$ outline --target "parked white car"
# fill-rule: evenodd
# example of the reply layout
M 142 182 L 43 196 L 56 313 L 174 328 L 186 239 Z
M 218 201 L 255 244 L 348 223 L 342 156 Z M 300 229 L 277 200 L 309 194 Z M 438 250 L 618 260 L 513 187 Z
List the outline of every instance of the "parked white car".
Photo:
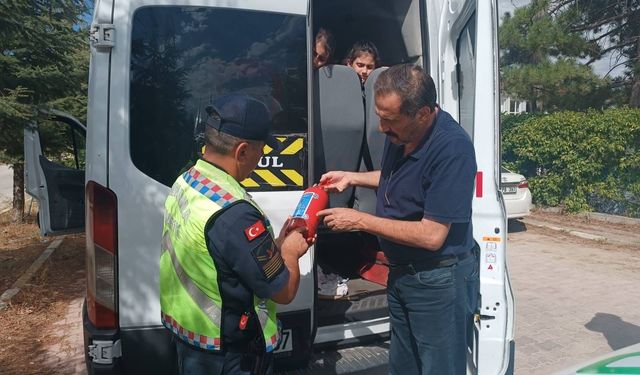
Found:
M 524 176 L 510 171 L 503 167 L 501 167 L 501 180 L 500 189 L 504 199 L 508 219 L 519 218 L 529 215 L 532 203 L 532 196 L 528 186 L 528 182 Z

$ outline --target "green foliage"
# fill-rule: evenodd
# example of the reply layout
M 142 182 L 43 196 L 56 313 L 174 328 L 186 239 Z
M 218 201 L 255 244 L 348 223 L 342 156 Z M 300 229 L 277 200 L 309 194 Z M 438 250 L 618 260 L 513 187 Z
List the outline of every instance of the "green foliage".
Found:
M 507 120 L 507 127 L 503 129 L 502 148 L 505 163 L 526 176 L 529 180 L 535 203 L 545 205 L 564 205 L 569 211 L 580 211 L 605 208 L 609 211 L 632 216 L 640 216 L 640 109 L 621 108 L 602 111 L 571 112 L 567 111 L 546 115 Z
M 589 66 L 579 63 L 580 59 L 589 58 L 597 51 L 581 32 L 570 30 L 566 15 L 553 13 L 551 9 L 552 2 L 548 0 L 540 0 L 515 10 L 514 15 L 506 14 L 499 31 L 501 54 L 501 75 L 503 91 L 510 96 L 526 100 L 531 104 L 534 111 L 548 111 L 568 109 L 573 110 L 584 110 L 591 107 L 602 108 L 611 104 L 607 98 L 611 97 L 610 80 L 598 77 Z
M 87 30 L 82 17 L 86 11 L 84 2 L 79 0 L 5 0 L 0 2 L 0 162 L 11 163 L 21 162 L 23 158 L 23 128 L 32 124 L 38 117 L 39 109 L 53 108 L 70 111 L 82 119 L 86 110 L 86 85 L 88 70 L 88 48 L 86 40 Z
M 621 76 L 615 79 L 616 83 L 626 95 L 620 102 L 628 104 L 632 107 L 640 107 L 640 91 L 633 95 L 631 88 L 635 85 L 640 85 L 640 2 L 636 0 L 555 0 L 557 10 L 561 11 L 562 22 L 573 32 L 582 32 L 591 45 L 592 57 L 588 63 L 604 58 L 610 59 L 618 67 L 623 67 Z

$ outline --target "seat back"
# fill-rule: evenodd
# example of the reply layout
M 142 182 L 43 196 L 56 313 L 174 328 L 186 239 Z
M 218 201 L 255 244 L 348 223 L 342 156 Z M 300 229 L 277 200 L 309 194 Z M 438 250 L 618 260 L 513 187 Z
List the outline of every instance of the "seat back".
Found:
M 365 95 L 365 128 L 367 147 L 372 162 L 373 170 L 379 170 L 381 166 L 382 157 L 384 146 L 386 136 L 378 130 L 379 119 L 375 112 L 374 89 L 374 84 L 381 72 L 387 69 L 387 67 L 380 67 L 373 71 L 365 83 L 364 91 Z M 354 207 L 360 211 L 375 214 L 376 204 L 376 191 L 372 189 L 357 187 L 355 193 Z M 365 161 L 364 154 L 359 167 L 359 171 L 368 171 Z
M 364 116 L 362 92 L 359 77 L 352 68 L 340 65 L 328 65 L 314 71 L 314 162 L 315 178 L 317 182 L 322 174 L 328 171 L 358 171 L 360 164 L 360 155 L 364 131 Z M 348 207 L 352 199 L 354 189 L 350 188 L 343 193 L 330 195 L 329 207 Z

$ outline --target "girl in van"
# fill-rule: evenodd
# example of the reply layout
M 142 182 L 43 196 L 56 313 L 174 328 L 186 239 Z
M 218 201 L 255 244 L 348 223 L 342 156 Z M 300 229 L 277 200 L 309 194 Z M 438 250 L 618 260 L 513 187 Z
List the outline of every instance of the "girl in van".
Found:
M 357 41 L 351 48 L 345 60 L 345 64 L 353 68 L 360 78 L 362 86 L 363 85 L 372 71 L 380 65 L 378 51 L 376 47 L 372 42 L 366 41 Z

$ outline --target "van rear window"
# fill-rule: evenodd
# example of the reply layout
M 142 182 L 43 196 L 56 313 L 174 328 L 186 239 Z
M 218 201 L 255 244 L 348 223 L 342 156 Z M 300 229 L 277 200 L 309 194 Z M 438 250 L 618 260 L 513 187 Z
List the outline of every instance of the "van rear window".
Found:
M 130 111 L 130 153 L 134 165 L 147 175 L 167 186 L 171 186 L 177 175 L 195 161 L 199 147 L 195 135 L 195 126 L 203 119 L 205 106 L 217 97 L 230 93 L 241 92 L 254 96 L 267 104 L 274 121 L 274 131 L 278 134 L 296 134 L 306 140 L 308 111 L 307 106 L 307 70 L 306 21 L 304 16 L 290 15 L 231 9 L 192 7 L 144 7 L 135 12 L 133 22 L 131 52 Z M 280 190 L 298 189 L 301 187 L 285 185 Z M 298 167 L 304 170 L 305 161 Z

